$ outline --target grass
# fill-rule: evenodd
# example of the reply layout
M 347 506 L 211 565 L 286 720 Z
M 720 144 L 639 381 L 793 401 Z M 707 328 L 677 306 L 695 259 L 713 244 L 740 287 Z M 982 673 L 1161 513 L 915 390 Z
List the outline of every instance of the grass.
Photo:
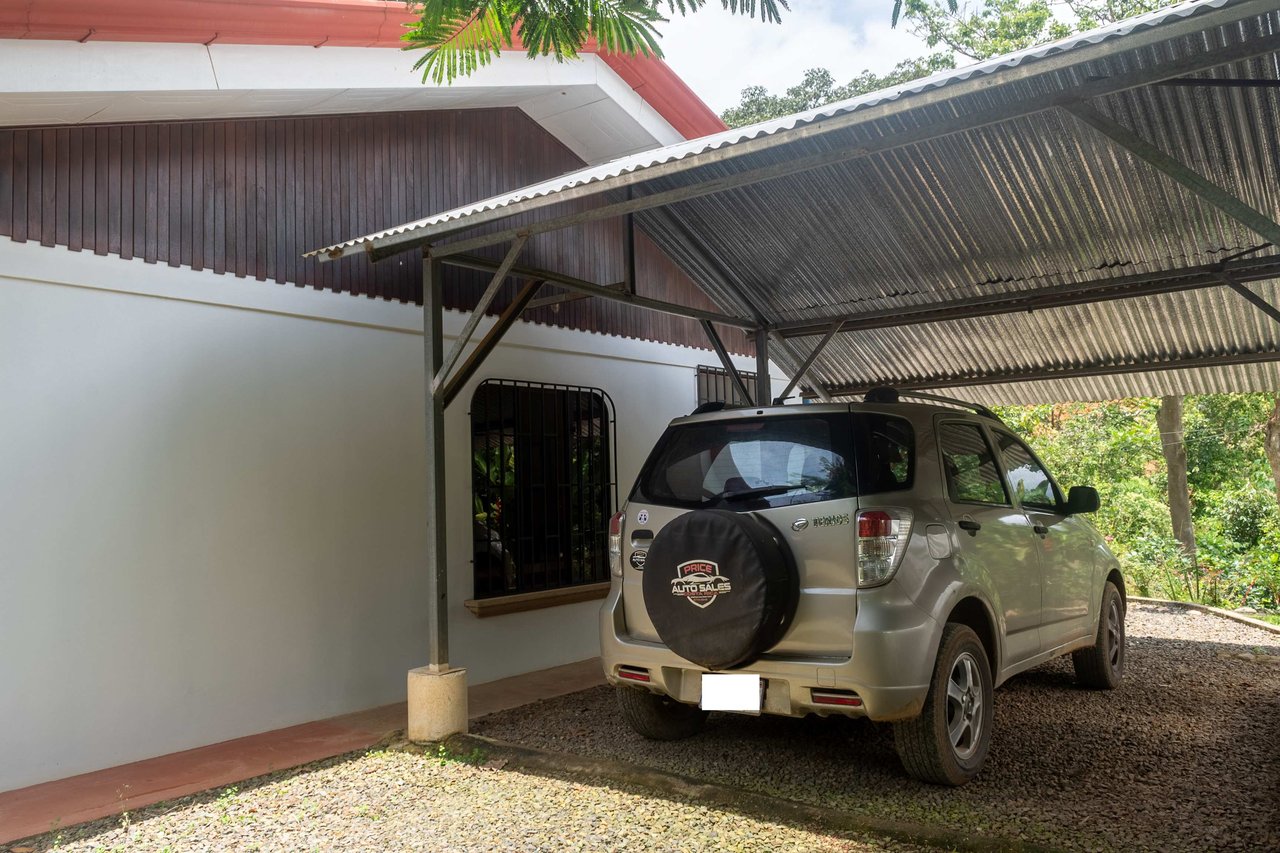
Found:
M 1273 624 L 1280 625 L 1280 614 L 1272 614 L 1260 613 L 1252 617 Z

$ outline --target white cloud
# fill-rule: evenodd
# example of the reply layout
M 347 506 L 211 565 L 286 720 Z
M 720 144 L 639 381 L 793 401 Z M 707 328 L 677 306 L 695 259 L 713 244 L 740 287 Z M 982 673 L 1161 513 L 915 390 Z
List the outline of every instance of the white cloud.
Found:
M 902 28 L 889 28 L 892 0 L 856 0 L 850 3 L 833 0 L 793 0 L 791 10 L 779 26 L 725 13 L 714 1 L 701 11 L 685 18 L 675 17 L 663 29 L 662 45 L 668 63 L 717 113 L 738 103 L 742 88 L 757 84 L 778 92 L 798 82 L 807 68 L 826 67 L 841 84 L 866 69 L 884 73 L 901 60 L 929 53 L 923 42 Z

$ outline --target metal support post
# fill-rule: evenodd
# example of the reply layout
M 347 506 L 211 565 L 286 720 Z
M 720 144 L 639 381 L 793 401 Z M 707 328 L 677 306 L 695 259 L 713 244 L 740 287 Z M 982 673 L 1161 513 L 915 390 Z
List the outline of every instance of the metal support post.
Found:
M 754 404 L 754 399 L 737 368 L 730 357 L 721 339 L 711 323 L 704 320 L 701 324 L 721 364 L 733 383 L 739 394 L 747 404 Z
M 446 527 L 444 409 L 443 397 L 434 387 L 434 380 L 443 366 L 442 297 L 442 272 L 440 262 L 432 257 L 428 248 L 423 254 L 423 294 L 426 418 L 426 450 L 428 467 L 426 480 L 427 532 L 427 591 L 429 604 L 428 663 L 432 672 L 449 669 L 447 590 L 448 584 Z
M 624 241 L 625 261 L 626 265 L 625 278 L 626 290 L 633 295 L 637 292 L 636 260 L 635 251 L 635 234 L 634 213 L 626 213 L 624 226 L 625 230 Z M 633 198 L 633 187 L 628 186 L 626 196 L 629 201 Z
M 772 402 L 771 391 L 771 383 L 769 371 L 769 335 L 766 329 L 761 328 L 756 331 L 755 336 L 756 360 L 756 404 L 762 406 L 768 405 Z

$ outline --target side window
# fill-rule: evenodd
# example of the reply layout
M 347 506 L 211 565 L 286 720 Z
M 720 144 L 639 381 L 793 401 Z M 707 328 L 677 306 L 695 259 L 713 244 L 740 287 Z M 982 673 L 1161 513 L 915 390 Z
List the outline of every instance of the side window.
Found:
M 1055 508 L 1061 503 L 1059 494 L 1048 474 L 1023 443 L 1011 434 L 996 430 L 997 444 L 1000 449 L 1009 483 L 1020 503 L 1030 507 Z
M 952 501 L 997 504 L 1008 504 L 1009 499 L 992 452 L 980 428 L 973 424 L 953 422 L 942 424 L 941 435 L 942 458 L 948 491 Z
M 876 494 L 911 489 L 914 473 L 915 451 L 915 435 L 910 423 L 902 418 L 876 413 L 863 413 L 854 415 L 858 439 L 858 454 L 857 463 L 860 494 Z

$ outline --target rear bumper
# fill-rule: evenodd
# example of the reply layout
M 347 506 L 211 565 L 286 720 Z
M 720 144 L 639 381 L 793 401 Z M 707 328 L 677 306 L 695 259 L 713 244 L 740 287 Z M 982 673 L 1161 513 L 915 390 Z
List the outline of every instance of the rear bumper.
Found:
M 761 675 L 767 682 L 762 711 L 771 714 L 798 717 L 811 713 L 821 715 L 866 716 L 874 720 L 900 720 L 918 715 L 923 708 L 941 631 L 935 621 L 905 598 L 899 599 L 886 587 L 861 594 L 854 629 L 854 652 L 848 659 L 777 659 L 766 656 L 737 671 Z M 661 693 L 687 704 L 701 703 L 701 676 L 705 669 L 678 656 L 661 644 L 633 639 L 626 632 L 621 601 L 621 587 L 616 581 L 601 610 L 601 651 L 605 677 L 612 684 L 622 684 Z M 813 697 L 813 691 L 853 691 L 863 702 L 857 707 L 818 704 Z M 623 666 L 648 671 L 649 683 L 619 678 L 619 669 Z

